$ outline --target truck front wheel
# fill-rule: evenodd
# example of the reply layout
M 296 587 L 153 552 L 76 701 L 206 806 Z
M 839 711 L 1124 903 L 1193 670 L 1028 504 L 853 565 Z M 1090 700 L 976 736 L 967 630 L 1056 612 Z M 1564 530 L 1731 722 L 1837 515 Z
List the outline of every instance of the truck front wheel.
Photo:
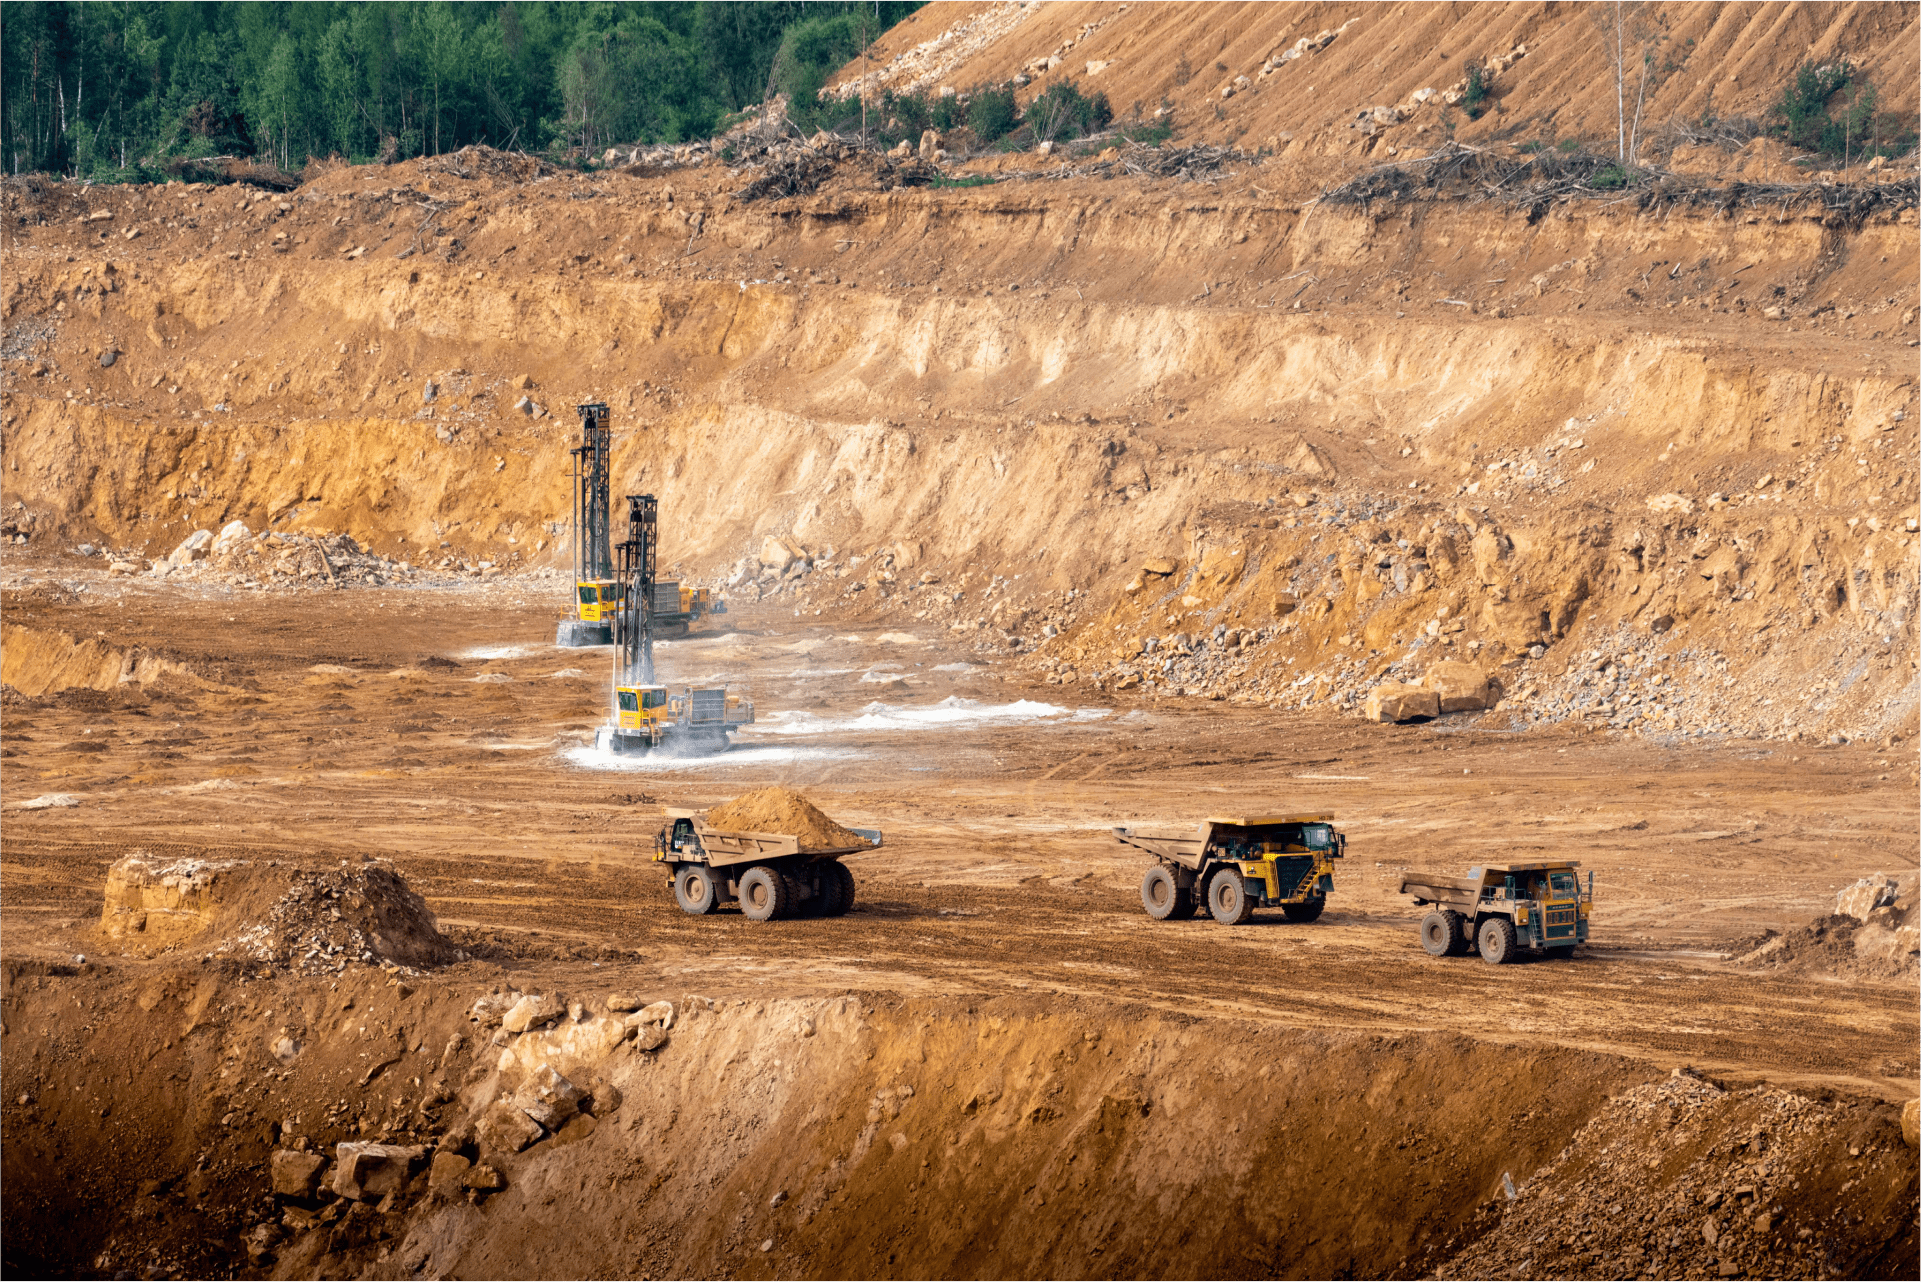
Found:
M 1503 917 L 1491 917 L 1482 922 L 1478 934 L 1478 943 L 1481 956 L 1489 965 L 1500 965 L 1512 960 L 1516 951 L 1516 932 L 1512 921 Z
M 718 906 L 720 896 L 718 879 L 711 869 L 703 865 L 683 865 L 676 874 L 674 884 L 675 897 L 680 909 L 691 915 L 704 915 L 713 913 Z
M 1219 923 L 1233 925 L 1245 924 L 1252 919 L 1254 907 L 1252 899 L 1248 894 L 1239 868 L 1221 868 L 1207 882 L 1206 898 L 1209 911 Z
M 1325 907 L 1325 896 L 1308 899 L 1300 903 L 1283 904 L 1283 912 L 1287 921 L 1295 923 L 1309 923 L 1319 918 Z
M 1166 867 L 1157 864 L 1147 871 L 1141 884 L 1141 897 L 1144 909 L 1150 918 L 1157 921 L 1186 919 L 1192 915 L 1194 907 L 1191 891 L 1179 886 L 1173 874 Z

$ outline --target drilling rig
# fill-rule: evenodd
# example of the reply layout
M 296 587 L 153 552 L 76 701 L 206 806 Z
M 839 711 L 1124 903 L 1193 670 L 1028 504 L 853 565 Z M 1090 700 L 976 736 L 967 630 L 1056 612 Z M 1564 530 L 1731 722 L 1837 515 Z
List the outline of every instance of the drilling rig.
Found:
M 627 606 L 614 613 L 614 657 L 612 722 L 596 733 L 597 748 L 630 755 L 662 748 L 691 753 L 724 751 L 730 734 L 754 720 L 753 703 L 728 695 L 725 688 L 687 689 L 676 695 L 655 679 L 653 644 L 664 612 L 656 607 L 655 596 L 664 586 L 656 580 L 658 521 L 658 503 L 653 495 L 629 495 L 627 538 L 618 545 L 617 585 Z M 673 608 L 679 606 L 680 589 L 675 584 Z
M 573 488 L 572 533 L 574 573 L 570 615 L 558 623 L 555 644 L 565 647 L 605 646 L 613 641 L 613 620 L 619 609 L 621 584 L 615 579 L 610 548 L 610 450 L 611 432 L 608 406 L 602 402 L 578 405 L 582 427 L 582 443 L 570 451 Z
M 563 647 L 606 646 L 615 642 L 615 620 L 624 605 L 626 584 L 615 572 L 611 550 L 610 449 L 611 434 L 609 408 L 602 402 L 577 406 L 582 422 L 582 443 L 570 451 L 573 506 L 571 519 L 574 571 L 570 614 L 557 623 L 556 644 Z M 704 588 L 685 587 L 675 580 L 655 584 L 654 631 L 663 638 L 686 637 L 693 623 L 705 615 L 727 613 L 726 603 Z

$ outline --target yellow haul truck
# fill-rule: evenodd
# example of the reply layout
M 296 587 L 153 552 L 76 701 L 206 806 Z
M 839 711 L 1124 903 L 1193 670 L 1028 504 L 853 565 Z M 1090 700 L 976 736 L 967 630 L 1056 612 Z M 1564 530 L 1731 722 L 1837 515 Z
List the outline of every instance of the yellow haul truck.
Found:
M 1414 897 L 1416 905 L 1435 905 L 1419 923 L 1423 946 L 1430 955 L 1443 956 L 1477 951 L 1489 965 L 1512 961 L 1525 948 L 1549 957 L 1570 957 L 1575 947 L 1587 939 L 1593 896 L 1593 873 L 1588 873 L 1588 886 L 1583 893 L 1576 860 L 1494 864 L 1472 867 L 1465 878 L 1427 872 L 1405 872 L 1399 891 Z
M 1141 897 L 1145 911 L 1155 921 L 1190 918 L 1202 902 L 1218 922 L 1238 925 L 1250 920 L 1256 907 L 1279 906 L 1289 922 L 1312 922 L 1320 916 L 1333 883 L 1333 860 L 1344 857 L 1345 837 L 1334 828 L 1332 815 L 1248 815 L 1205 819 L 1192 831 L 1115 827 L 1118 842 L 1144 850 L 1156 859 L 1142 880 Z
M 841 916 L 854 904 L 855 879 L 840 857 L 880 848 L 883 838 L 880 830 L 852 829 L 865 843 L 857 846 L 804 848 L 797 837 L 789 834 L 718 830 L 707 825 L 705 810 L 669 808 L 664 811 L 667 823 L 656 836 L 654 861 L 666 865 L 677 904 L 689 915 L 709 915 L 725 902 L 737 902 L 747 919 L 764 921 L 792 916 Z

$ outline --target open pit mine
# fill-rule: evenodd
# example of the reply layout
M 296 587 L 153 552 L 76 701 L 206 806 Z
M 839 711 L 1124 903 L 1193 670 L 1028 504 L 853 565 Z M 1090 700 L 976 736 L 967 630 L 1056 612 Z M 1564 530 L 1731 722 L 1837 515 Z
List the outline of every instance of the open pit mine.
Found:
M 1021 104 L 1068 75 L 1138 129 L 1005 152 L 958 131 L 893 148 L 779 126 L 777 105 L 714 142 L 616 148 L 570 164 L 476 147 L 422 159 L 117 187 L 24 174 L 0 180 L 0 611 L 0 1111 L 5 1272 L 14 1277 L 1912 1277 L 1917 1255 L 1917 548 L 1917 170 L 1914 154 L 1845 163 L 1696 121 L 1761 120 L 1802 61 L 1851 57 L 1897 117 L 1918 111 L 1914 6 L 1670 5 L 1639 178 L 1610 176 L 1617 100 L 1600 39 L 1578 5 L 941 3 L 918 9 L 828 87 L 865 96 L 1013 84 Z M 603 406 L 609 557 L 580 561 L 582 406 Z M 640 618 L 626 496 L 649 496 L 647 666 L 610 635 Z M 648 751 L 610 752 L 600 731 L 630 723 Z M 1462 110 L 1469 59 L 1488 111 Z

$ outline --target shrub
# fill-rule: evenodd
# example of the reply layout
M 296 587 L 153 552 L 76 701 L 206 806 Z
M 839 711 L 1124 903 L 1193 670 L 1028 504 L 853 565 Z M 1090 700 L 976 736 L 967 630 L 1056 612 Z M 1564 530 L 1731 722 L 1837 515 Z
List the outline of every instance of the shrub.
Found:
M 1470 119 L 1476 119 L 1488 109 L 1490 97 L 1485 70 L 1479 63 L 1470 63 L 1467 69 L 1466 84 L 1460 104 Z
M 966 122 L 983 144 L 991 144 L 1014 130 L 1020 121 L 1013 88 L 1011 84 L 998 87 L 979 87 L 972 92 L 967 108 Z
M 1061 138 L 1079 138 L 1104 129 L 1112 120 L 1113 114 L 1105 94 L 1084 95 L 1070 79 L 1053 83 L 1029 104 L 1025 117 L 1038 140 L 1045 141 Z

